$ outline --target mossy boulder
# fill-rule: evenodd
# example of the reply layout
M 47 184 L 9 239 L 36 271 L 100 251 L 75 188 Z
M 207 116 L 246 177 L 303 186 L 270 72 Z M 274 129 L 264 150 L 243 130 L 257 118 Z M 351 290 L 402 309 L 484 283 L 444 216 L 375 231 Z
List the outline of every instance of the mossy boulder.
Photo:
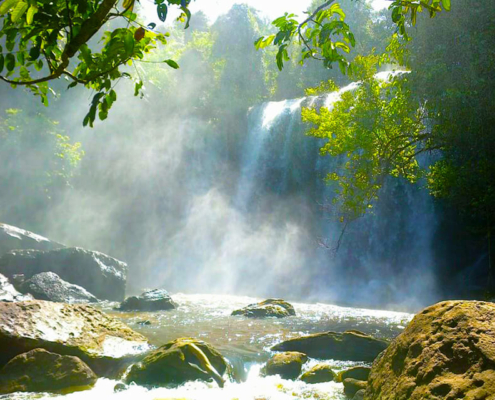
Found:
M 291 339 L 278 344 L 271 348 L 274 351 L 297 351 L 302 352 L 313 358 L 324 359 L 331 359 L 353 361 L 364 361 L 371 362 L 388 346 L 388 342 L 373 337 L 357 331 L 347 331 L 343 333 L 330 332 L 314 334 Z
M 52 272 L 43 272 L 32 277 L 23 283 L 20 288 L 23 293 L 28 293 L 38 300 L 42 300 L 58 302 L 75 303 L 81 303 L 98 302 L 98 299 L 85 289 L 77 285 L 72 284 L 63 280 L 56 274 Z
M 299 352 L 283 352 L 285 353 L 276 354 L 270 358 L 262 370 L 263 374 L 268 376 L 273 375 L 279 375 L 284 379 L 295 379 L 300 375 L 302 368 L 303 364 L 305 364 L 308 359 L 307 355 Z
M 128 297 L 117 309 L 121 311 L 154 311 L 175 309 L 177 305 L 172 299 L 167 291 L 163 289 L 156 289 L 145 292 L 139 296 Z
M 468 301 L 447 301 L 430 306 L 415 316 L 403 332 L 393 341 L 389 347 L 373 364 L 369 378 L 365 399 L 370 400 L 404 400 L 443 399 L 448 400 L 461 399 L 495 399 L 495 303 Z
M 9 282 L 8 278 L 1 274 L 0 275 L 0 302 L 15 302 L 28 300 L 32 300 L 34 298 L 30 295 L 25 295 L 17 291 L 13 285 Z
M 81 286 L 99 299 L 118 301 L 124 301 L 127 275 L 127 264 L 102 253 L 73 247 L 47 251 L 37 250 L 13 250 L 6 253 L 0 258 L 0 272 L 10 278 L 17 274 L 23 274 L 26 280 L 37 274 L 44 272 L 53 272 L 66 281 Z
M 205 381 L 216 380 L 219 385 L 223 387 L 223 376 L 228 370 L 228 363 L 220 353 L 212 346 L 202 341 L 191 338 L 181 338 L 170 342 L 153 351 L 149 354 L 140 362 L 132 366 L 126 378 L 127 383 L 133 382 L 139 385 L 152 386 L 174 386 L 182 384 L 188 381 L 200 380 Z
M 5 253 L 11 250 L 22 249 L 27 249 L 50 250 L 66 247 L 64 245 L 52 241 L 42 236 L 26 230 L 17 227 L 2 223 L 0 223 L 0 256 Z
M 358 390 L 352 399 L 353 400 L 364 400 L 364 398 L 366 391 L 365 389 L 362 389 Z
M 67 391 L 74 391 L 88 388 L 94 385 L 97 380 L 96 374 L 82 361 L 78 357 L 70 356 L 64 356 L 49 352 L 43 349 L 35 349 L 17 356 L 16 356 L 5 365 L 0 371 L 0 394 L 6 394 L 16 392 L 53 392 L 62 390 Z
M 347 378 L 343 380 L 344 388 L 344 393 L 349 399 L 353 399 L 357 393 L 361 390 L 366 390 L 367 385 L 366 381 L 359 380 L 351 378 Z
M 296 315 L 294 308 L 291 304 L 283 300 L 279 299 L 268 299 L 258 303 L 251 304 L 241 309 L 233 311 L 231 315 L 236 316 L 240 315 L 252 318 L 257 318 L 272 317 L 281 318 Z
M 0 366 L 6 364 L 9 360 L 18 355 L 37 348 L 41 348 L 58 354 L 76 356 L 88 364 L 93 371 L 101 376 L 115 376 L 149 350 L 148 340 L 140 334 L 134 331 L 120 321 L 109 316 L 97 309 L 88 305 L 76 304 L 71 305 L 62 303 L 35 300 L 15 303 L 0 303 Z
M 371 370 L 371 367 L 357 366 L 348 369 L 339 373 L 337 380 L 337 381 L 341 382 L 346 379 L 349 378 L 357 379 L 358 380 L 367 381 Z
M 310 384 L 314 384 L 335 381 L 337 376 L 334 372 L 329 365 L 322 364 L 318 364 L 307 371 L 299 378 L 306 383 Z

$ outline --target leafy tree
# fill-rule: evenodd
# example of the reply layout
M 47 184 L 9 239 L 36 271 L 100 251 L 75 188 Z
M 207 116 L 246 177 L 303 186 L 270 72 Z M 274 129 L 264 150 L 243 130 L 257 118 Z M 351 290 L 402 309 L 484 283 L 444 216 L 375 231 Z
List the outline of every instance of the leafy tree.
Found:
M 0 33 L 0 38 L 5 36 L 5 49 L 0 45 L 0 80 L 9 83 L 14 87 L 25 86 L 36 95 L 41 97 L 43 104 L 48 105 L 49 82 L 63 77 L 71 81 L 69 88 L 82 85 L 95 91 L 89 112 L 84 120 L 84 124 L 92 126 L 97 114 L 100 119 L 104 120 L 117 97 L 113 86 L 123 77 L 135 79 L 135 94 L 138 95 L 142 86 L 142 80 L 120 70 L 124 65 L 141 60 L 159 43 L 166 44 L 166 35 L 154 31 L 155 23 L 144 26 L 138 22 L 137 16 L 133 11 L 135 0 L 124 0 L 120 5 L 118 0 L 92 0 L 88 1 L 68 0 L 4 0 L 0 5 L 0 17 L 3 24 Z M 191 15 L 188 6 L 190 0 L 156 0 L 158 18 L 163 22 L 167 17 L 168 7 L 173 5 L 179 7 L 183 11 L 179 18 L 186 22 L 187 27 Z M 178 68 L 177 64 L 172 60 L 164 60 L 171 68 Z M 98 32 L 101 38 L 100 43 L 92 40 Z M 111 30 L 103 30 L 110 25 L 117 26 Z
M 347 55 L 355 45 L 356 41 L 353 32 L 345 20 L 346 15 L 340 5 L 333 0 L 329 0 L 324 2 L 319 6 L 302 22 L 298 22 L 296 15 L 287 13 L 273 21 L 273 25 L 277 28 L 278 32 L 266 37 L 261 37 L 254 43 L 257 49 L 268 47 L 273 44 L 278 47 L 276 58 L 278 68 L 282 70 L 285 62 L 290 60 L 289 50 L 292 43 L 296 42 L 302 49 L 300 56 L 301 64 L 310 59 L 321 61 L 325 67 L 331 68 L 337 63 L 343 74 L 352 71 L 352 66 L 349 61 Z M 418 14 L 427 11 L 432 19 L 438 13 L 444 11 L 450 11 L 451 5 L 450 0 L 393 0 L 389 8 L 392 12 L 391 17 L 397 27 L 397 31 L 402 37 L 408 38 L 406 27 L 409 23 L 415 26 Z

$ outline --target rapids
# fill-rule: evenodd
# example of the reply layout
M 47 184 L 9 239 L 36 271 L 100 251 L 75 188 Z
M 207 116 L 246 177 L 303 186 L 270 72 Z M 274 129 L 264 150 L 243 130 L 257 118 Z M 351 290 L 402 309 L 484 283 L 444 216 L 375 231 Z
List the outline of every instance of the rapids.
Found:
M 310 385 L 300 381 L 291 381 L 272 376 L 263 378 L 258 373 L 271 354 L 270 347 L 283 340 L 304 334 L 328 331 L 341 331 L 356 329 L 383 338 L 391 338 L 397 335 L 412 318 L 412 314 L 344 307 L 326 304 L 306 304 L 292 302 L 298 315 L 282 319 L 253 319 L 229 316 L 233 310 L 261 300 L 249 297 L 218 295 L 197 295 L 175 294 L 172 298 L 180 305 L 176 310 L 148 313 L 124 313 L 111 310 L 115 304 L 108 303 L 103 305 L 104 310 L 120 318 L 135 330 L 147 336 L 153 345 L 158 346 L 179 337 L 195 337 L 214 345 L 231 363 L 239 382 L 228 382 L 223 390 L 214 383 L 191 382 L 176 388 L 159 388 L 150 390 L 134 385 L 121 392 L 114 393 L 114 386 L 119 382 L 107 379 L 100 379 L 92 390 L 63 395 L 34 394 L 18 394 L 0 397 L 3 400 L 49 399 L 80 400 L 91 399 L 152 400 L 156 399 L 235 400 L 260 400 L 313 399 L 325 400 L 344 399 L 342 384 L 334 382 Z M 354 365 L 367 365 L 363 363 L 325 360 L 336 372 Z M 305 370 L 316 364 L 318 360 L 311 360 L 304 366 Z M 150 325 L 144 325 L 142 321 L 149 321 Z

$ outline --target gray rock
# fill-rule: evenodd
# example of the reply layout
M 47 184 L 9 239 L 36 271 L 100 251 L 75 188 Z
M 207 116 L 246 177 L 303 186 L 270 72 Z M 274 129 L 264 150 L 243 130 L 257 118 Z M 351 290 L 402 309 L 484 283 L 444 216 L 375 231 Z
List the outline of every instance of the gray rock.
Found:
M 344 387 L 344 393 L 348 398 L 353 399 L 357 393 L 361 391 L 361 390 L 365 391 L 367 386 L 367 382 L 350 378 L 348 378 L 343 381 Z
M 2 223 L 0 223 L 0 256 L 11 250 L 20 249 L 27 249 L 50 250 L 66 247 L 64 245 L 51 241 L 44 237 L 20 228 Z
M 249 305 L 241 309 L 236 310 L 232 312 L 231 316 L 239 316 L 239 315 L 252 318 L 257 318 L 272 317 L 281 318 L 296 315 L 294 308 L 291 304 L 283 300 L 279 299 L 267 299 L 267 300 L 257 303 Z
M 150 348 L 148 341 L 145 337 L 131 329 L 120 321 L 87 304 L 68 304 L 37 300 L 11 303 L 0 302 L 0 367 L 16 356 L 34 349 L 41 348 L 60 355 L 69 355 L 78 357 L 88 365 L 98 376 L 114 377 L 122 373 L 125 368 L 143 356 Z
M 16 290 L 13 285 L 9 282 L 8 278 L 1 274 L 0 275 L 0 301 L 7 302 L 15 302 L 20 301 L 31 300 L 34 298 L 30 295 L 24 295 Z
M 133 296 L 126 299 L 117 309 L 121 311 L 151 311 L 168 310 L 176 308 L 177 306 L 172 299 L 166 290 L 162 289 L 155 289 L 144 293 L 139 296 Z
M 364 400 L 364 398 L 366 391 L 363 389 L 361 389 L 357 391 L 353 398 L 353 400 Z
M 357 331 L 347 331 L 343 333 L 330 332 L 314 334 L 291 339 L 273 346 L 272 351 L 297 351 L 302 352 L 313 358 L 324 359 L 330 359 L 354 361 L 364 361 L 371 362 L 388 346 L 387 342 L 373 337 Z
M 43 272 L 55 272 L 61 279 L 83 287 L 98 298 L 107 300 L 120 301 L 124 300 L 127 274 L 127 264 L 99 252 L 91 251 L 80 248 L 64 248 L 50 251 L 34 250 L 12 250 L 3 255 L 0 259 L 0 272 L 11 278 L 14 274 L 24 274 L 26 279 Z
M 73 303 L 79 303 L 98 302 L 98 299 L 82 287 L 67 282 L 63 280 L 56 274 L 52 272 L 43 272 L 32 277 L 23 283 L 21 287 L 21 292 L 30 294 L 35 298 L 39 300 L 44 300 L 56 302 Z
M 35 349 L 17 356 L 16 356 L 5 365 L 0 371 L 0 393 L 6 394 L 16 392 L 46 392 L 79 390 L 93 386 L 97 382 L 97 377 L 93 371 L 82 361 L 78 357 L 72 356 L 64 356 L 49 352 L 43 349 Z

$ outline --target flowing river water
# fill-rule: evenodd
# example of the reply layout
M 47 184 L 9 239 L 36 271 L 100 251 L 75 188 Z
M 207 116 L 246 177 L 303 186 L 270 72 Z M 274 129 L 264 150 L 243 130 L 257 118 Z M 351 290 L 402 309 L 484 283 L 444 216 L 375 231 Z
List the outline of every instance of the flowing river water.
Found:
M 326 304 L 293 303 L 297 316 L 282 318 L 252 319 L 230 315 L 232 311 L 260 300 L 255 298 L 223 295 L 197 295 L 175 294 L 173 298 L 179 306 L 176 310 L 147 313 L 123 313 L 112 310 L 112 304 L 104 305 L 103 309 L 126 323 L 135 330 L 148 337 L 153 345 L 159 346 L 171 340 L 182 337 L 194 337 L 213 344 L 232 364 L 239 382 L 228 382 L 222 390 L 215 383 L 191 382 L 176 388 L 163 388 L 147 389 L 133 384 L 121 392 L 113 392 L 118 381 L 100 378 L 93 389 L 64 395 L 44 394 L 16 394 L 9 397 L 0 396 L 1 400 L 48 399 L 79 400 L 91 399 L 152 400 L 156 399 L 181 400 L 185 399 L 204 400 L 262 400 L 313 399 L 324 400 L 345 399 L 342 384 L 334 382 L 309 385 L 301 381 L 291 381 L 282 379 L 277 376 L 261 377 L 260 370 L 271 355 L 270 347 L 283 340 L 311 333 L 330 331 L 342 332 L 353 328 L 380 338 L 391 339 L 401 332 L 414 315 L 405 313 L 342 307 Z M 304 371 L 320 362 L 328 364 L 337 372 L 350 366 L 367 364 L 344 361 L 311 359 L 303 366 Z

